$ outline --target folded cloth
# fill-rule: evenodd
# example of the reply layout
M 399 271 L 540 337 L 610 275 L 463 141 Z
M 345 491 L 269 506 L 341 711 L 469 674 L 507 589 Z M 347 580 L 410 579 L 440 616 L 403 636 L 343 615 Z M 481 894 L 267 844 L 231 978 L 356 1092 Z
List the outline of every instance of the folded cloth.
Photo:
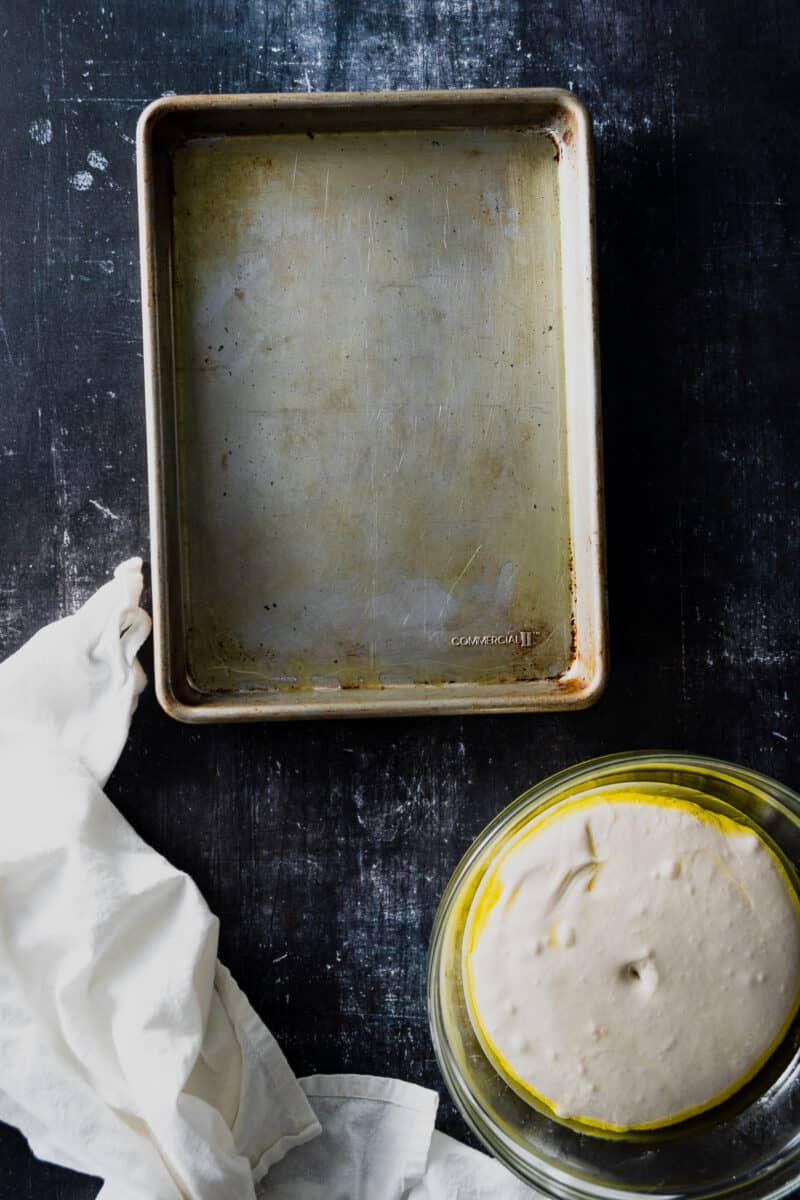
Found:
M 512 1198 L 529 1192 L 487 1158 L 433 1133 L 436 1095 L 411 1085 L 346 1076 L 297 1081 L 274 1039 L 217 958 L 218 924 L 193 882 L 142 841 L 101 791 L 121 751 L 145 679 L 135 657 L 151 626 L 140 606 L 141 560 L 131 558 L 75 615 L 47 627 L 0 667 L 0 802 L 3 836 L 0 840 L 0 1119 L 20 1127 L 38 1157 L 103 1178 L 102 1200 L 297 1200 L 319 1197 L 425 1200 Z
M 258 1193 L 259 1200 L 530 1200 L 534 1193 L 493 1160 L 433 1129 L 439 1099 L 434 1092 L 409 1083 L 360 1075 L 312 1076 L 299 1080 L 321 1123 L 323 1136 L 295 1150 L 271 1170 Z

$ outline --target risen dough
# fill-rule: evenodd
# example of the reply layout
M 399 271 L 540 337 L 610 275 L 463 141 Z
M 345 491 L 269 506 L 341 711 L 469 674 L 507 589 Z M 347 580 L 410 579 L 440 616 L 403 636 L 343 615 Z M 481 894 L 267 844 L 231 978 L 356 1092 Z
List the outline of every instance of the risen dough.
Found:
M 675 1122 L 717 1104 L 754 1075 L 784 1035 L 800 1003 L 800 906 L 792 883 L 773 851 L 751 829 L 684 800 L 606 789 L 565 804 L 530 823 L 517 834 L 485 876 L 470 907 L 464 939 L 464 981 L 472 1024 L 494 1064 L 522 1093 L 545 1102 L 558 1114 L 608 1129 L 650 1128 Z

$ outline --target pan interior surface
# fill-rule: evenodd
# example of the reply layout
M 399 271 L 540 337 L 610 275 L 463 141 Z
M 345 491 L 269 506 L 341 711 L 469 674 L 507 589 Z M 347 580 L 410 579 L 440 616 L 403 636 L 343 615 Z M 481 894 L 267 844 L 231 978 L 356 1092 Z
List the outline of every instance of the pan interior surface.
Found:
M 545 129 L 465 129 L 416 132 L 245 135 L 191 140 L 173 151 L 172 249 L 177 443 L 186 658 L 189 679 L 199 692 L 271 692 L 447 683 L 497 683 L 560 678 L 575 660 L 568 479 L 558 150 Z

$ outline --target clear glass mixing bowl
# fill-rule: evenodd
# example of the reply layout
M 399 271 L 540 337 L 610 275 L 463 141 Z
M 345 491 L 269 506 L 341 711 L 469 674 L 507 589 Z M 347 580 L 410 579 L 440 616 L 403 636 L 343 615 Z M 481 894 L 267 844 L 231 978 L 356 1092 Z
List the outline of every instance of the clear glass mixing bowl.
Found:
M 499 851 L 534 814 L 598 786 L 623 783 L 633 787 L 668 785 L 677 796 L 689 788 L 692 800 L 755 827 L 780 852 L 795 881 L 800 867 L 800 796 L 756 772 L 722 762 L 682 754 L 651 752 L 624 754 L 586 762 L 551 777 L 525 792 L 486 827 L 458 865 L 441 901 L 432 932 L 428 966 L 428 1010 L 434 1046 L 446 1085 L 462 1115 L 485 1147 L 519 1177 L 548 1196 L 576 1200 L 616 1199 L 642 1193 L 661 1198 L 741 1196 L 756 1198 L 786 1196 L 800 1184 L 800 1018 L 796 1019 L 780 1047 L 755 1078 L 726 1102 L 693 1119 L 660 1130 L 608 1135 L 589 1131 L 522 1100 L 495 1071 L 480 1046 L 468 1018 L 461 976 L 462 935 L 470 903 L 483 875 Z

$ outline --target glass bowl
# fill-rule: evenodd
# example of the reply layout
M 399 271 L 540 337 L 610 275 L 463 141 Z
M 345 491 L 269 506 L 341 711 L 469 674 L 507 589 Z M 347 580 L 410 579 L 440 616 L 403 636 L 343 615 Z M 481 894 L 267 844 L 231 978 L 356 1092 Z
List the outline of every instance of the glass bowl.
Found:
M 551 777 L 525 792 L 487 826 L 458 865 L 442 899 L 433 927 L 428 962 L 428 1011 L 434 1047 L 447 1088 L 465 1120 L 485 1147 L 517 1176 L 546 1195 L 568 1200 L 614 1200 L 640 1193 L 667 1198 L 742 1195 L 752 1198 L 787 1196 L 800 1182 L 800 1016 L 759 1074 L 725 1102 L 692 1119 L 657 1130 L 609 1134 L 590 1130 L 521 1099 L 500 1077 L 483 1052 L 468 1017 L 461 975 L 462 940 L 469 905 L 484 874 L 502 847 L 532 815 L 598 786 L 622 784 L 654 791 L 667 784 L 672 792 L 756 828 L 781 856 L 795 883 L 800 865 L 800 797 L 777 782 L 752 771 L 715 760 L 674 753 L 647 752 L 623 754 L 586 762 Z

